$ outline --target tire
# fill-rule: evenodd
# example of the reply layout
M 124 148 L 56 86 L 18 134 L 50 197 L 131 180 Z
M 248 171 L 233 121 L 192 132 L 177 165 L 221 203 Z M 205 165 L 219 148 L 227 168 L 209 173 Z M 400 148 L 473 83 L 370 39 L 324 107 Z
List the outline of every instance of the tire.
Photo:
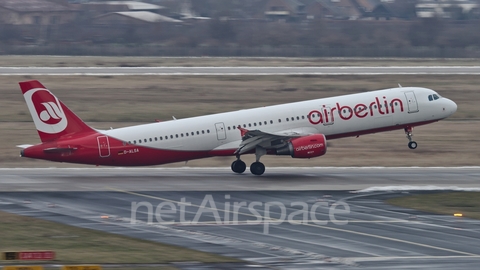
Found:
M 237 160 L 232 163 L 231 168 L 233 172 L 240 174 L 244 172 L 245 172 L 246 168 L 246 163 L 241 160 Z
M 417 144 L 415 141 L 412 141 L 408 143 L 408 147 L 411 149 L 416 149 L 418 145 Z
M 265 171 L 265 167 L 263 163 L 259 162 L 255 162 L 251 164 L 250 169 L 251 173 L 255 175 L 262 175 Z

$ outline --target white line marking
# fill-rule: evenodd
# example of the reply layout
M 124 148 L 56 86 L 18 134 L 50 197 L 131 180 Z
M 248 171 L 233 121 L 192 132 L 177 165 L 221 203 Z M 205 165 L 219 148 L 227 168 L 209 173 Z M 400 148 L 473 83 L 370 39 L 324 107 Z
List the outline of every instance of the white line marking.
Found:
M 356 75 L 360 76 L 365 75 L 480 75 L 480 72 L 471 72 L 473 73 L 465 72 L 460 73 L 450 72 L 384 72 L 362 73 L 355 72 L 347 73 L 318 72 L 291 72 L 277 73 L 279 72 L 271 73 L 227 73 L 229 72 L 221 73 L 184 73 L 182 72 L 168 73 L 102 73 L 97 73 L 0 73 L 0 76 L 190 76 L 260 76 L 269 76 L 292 75 L 329 75 L 333 76 Z
M 231 169 L 228 167 L 152 167 L 148 168 L 132 167 L 105 167 L 99 168 L 95 167 L 87 168 L 74 167 L 66 168 L 51 167 L 41 168 L 28 167 L 24 168 L 18 167 L 12 168 L 0 168 L 0 171 L 19 170 L 17 171 L 28 170 L 83 170 L 96 170 L 100 171 L 105 170 L 137 170 L 141 171 L 156 170 L 170 170 L 174 171 L 181 170 L 216 170 L 220 169 L 229 170 Z M 457 170 L 470 169 L 480 169 L 480 166 L 468 166 L 446 167 L 422 167 L 415 166 L 411 167 L 268 167 L 272 169 L 289 170 L 307 170 L 316 169 L 320 170 L 325 169 L 350 170 L 350 169 L 357 170 L 373 170 L 371 169 L 380 170 L 423 170 L 428 169 L 437 170 L 442 169 L 449 170 L 453 169 Z

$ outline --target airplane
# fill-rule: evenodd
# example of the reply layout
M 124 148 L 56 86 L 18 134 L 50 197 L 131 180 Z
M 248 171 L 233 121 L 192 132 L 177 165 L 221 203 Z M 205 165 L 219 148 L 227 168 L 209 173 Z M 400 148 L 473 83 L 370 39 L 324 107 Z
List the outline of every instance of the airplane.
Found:
M 22 157 L 62 162 L 114 166 L 142 166 L 163 164 L 217 156 L 228 156 L 237 157 L 230 166 L 233 172 L 240 174 L 246 170 L 246 164 L 240 159 L 243 154 L 255 154 L 257 160 L 250 165 L 251 174 L 262 175 L 265 171 L 265 166 L 259 159 L 265 155 L 286 155 L 295 158 L 312 158 L 325 155 L 327 150 L 327 140 L 395 130 L 404 130 L 408 139 L 408 148 L 417 149 L 417 143 L 412 139 L 414 127 L 431 123 L 447 118 L 456 112 L 457 106 L 455 102 L 442 96 L 430 89 L 418 87 L 401 87 L 319 99 L 215 114 L 126 127 L 107 130 L 98 130 L 87 125 L 54 95 L 38 81 L 32 80 L 19 83 L 28 107 L 41 140 L 41 144 L 31 145 L 20 145 Z

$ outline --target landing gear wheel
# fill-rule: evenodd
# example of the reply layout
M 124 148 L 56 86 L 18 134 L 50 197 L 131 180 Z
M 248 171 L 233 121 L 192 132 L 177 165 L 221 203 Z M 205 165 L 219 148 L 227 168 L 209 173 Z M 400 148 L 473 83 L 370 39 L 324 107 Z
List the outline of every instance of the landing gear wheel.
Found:
M 411 149 L 415 149 L 417 148 L 417 144 L 416 142 L 412 140 L 413 134 L 413 127 L 406 127 L 404 130 L 408 140 L 409 140 L 408 147 Z
M 408 143 L 408 147 L 411 149 L 416 149 L 417 147 L 417 143 L 415 141 L 411 141 Z
M 252 174 L 257 175 L 262 175 L 265 171 L 265 167 L 263 163 L 259 162 L 255 162 L 250 165 L 250 170 Z
M 231 164 L 231 168 L 233 172 L 241 174 L 242 173 L 246 170 L 246 163 L 241 160 L 236 160 Z

